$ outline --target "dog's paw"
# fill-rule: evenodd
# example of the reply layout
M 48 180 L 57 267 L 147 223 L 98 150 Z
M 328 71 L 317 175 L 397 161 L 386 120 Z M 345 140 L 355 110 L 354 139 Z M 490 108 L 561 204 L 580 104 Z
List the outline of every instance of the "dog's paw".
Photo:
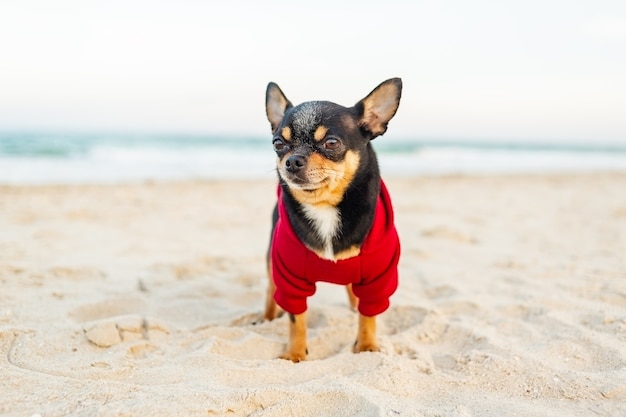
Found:
M 376 341 L 364 341 L 362 342 L 357 340 L 354 345 L 353 348 L 353 352 L 355 353 L 366 352 L 378 352 L 381 350 L 380 349 Z
M 305 360 L 308 352 L 306 350 L 304 351 L 286 351 L 278 357 L 281 359 L 288 360 L 289 360 L 295 363 L 297 363 Z

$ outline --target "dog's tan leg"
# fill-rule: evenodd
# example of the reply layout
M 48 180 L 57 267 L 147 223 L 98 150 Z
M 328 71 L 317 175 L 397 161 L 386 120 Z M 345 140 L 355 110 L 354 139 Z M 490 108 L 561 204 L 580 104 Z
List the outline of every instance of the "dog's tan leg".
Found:
M 279 357 L 282 359 L 290 360 L 294 362 L 299 362 L 305 360 L 307 355 L 306 340 L 307 335 L 306 320 L 306 312 L 299 314 L 289 314 L 290 323 L 289 332 L 289 342 L 286 351 Z
M 276 317 L 277 311 L 277 307 L 276 303 L 274 299 L 274 295 L 276 288 L 272 275 L 271 270 L 272 272 L 271 260 L 268 264 L 268 272 L 267 270 L 269 280 L 267 289 L 265 307 L 264 318 L 271 321 Z
M 355 353 L 370 351 L 375 352 L 380 350 L 376 338 L 376 316 L 370 317 L 359 314 L 359 321 L 357 339 L 353 349 Z
M 358 299 L 354 294 L 352 288 L 352 284 L 350 284 L 346 286 L 349 302 L 350 308 L 354 311 L 358 310 L 357 309 L 358 303 Z
M 270 321 L 276 318 L 277 312 L 277 306 L 274 297 L 275 289 L 275 285 L 272 279 L 270 278 L 266 295 L 264 318 L 265 319 Z

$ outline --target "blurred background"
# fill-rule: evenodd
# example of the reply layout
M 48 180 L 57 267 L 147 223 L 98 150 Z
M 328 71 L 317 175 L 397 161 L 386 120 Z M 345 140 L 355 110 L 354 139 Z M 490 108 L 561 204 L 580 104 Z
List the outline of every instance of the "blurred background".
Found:
M 385 136 L 374 141 L 384 171 L 391 175 L 554 171 L 626 170 L 626 2 L 620 0 L 476 1 L 265 1 L 122 1 L 28 0 L 2 3 L 0 15 L 0 183 L 136 181 L 150 179 L 245 178 L 274 177 L 270 131 L 263 107 L 267 82 L 276 81 L 294 104 L 319 98 L 351 106 L 388 77 L 402 76 L 404 87 L 401 105 Z

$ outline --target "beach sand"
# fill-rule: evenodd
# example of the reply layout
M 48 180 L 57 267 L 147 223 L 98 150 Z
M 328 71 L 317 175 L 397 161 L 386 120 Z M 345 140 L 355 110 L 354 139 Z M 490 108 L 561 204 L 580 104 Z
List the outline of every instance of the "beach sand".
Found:
M 5 416 L 502 416 L 626 416 L 626 174 L 601 174 L 387 178 L 403 248 L 400 269 L 401 283 L 389 310 L 379 317 L 380 353 L 351 354 L 357 319 L 342 288 L 323 284 L 309 301 L 309 361 L 296 364 L 277 359 L 286 342 L 288 317 L 259 323 L 266 288 L 265 261 L 275 189 L 274 181 L 215 181 L 121 185 L 0 186 L 0 415 Z

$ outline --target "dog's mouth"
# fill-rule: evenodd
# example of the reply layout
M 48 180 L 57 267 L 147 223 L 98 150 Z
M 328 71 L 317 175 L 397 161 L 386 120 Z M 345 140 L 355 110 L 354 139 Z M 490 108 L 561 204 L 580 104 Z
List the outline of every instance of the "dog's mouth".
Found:
M 303 178 L 297 175 L 289 174 L 283 177 L 289 186 L 303 191 L 308 191 L 312 192 L 324 187 L 328 185 L 330 178 L 326 177 L 320 179 L 312 180 L 307 178 Z

